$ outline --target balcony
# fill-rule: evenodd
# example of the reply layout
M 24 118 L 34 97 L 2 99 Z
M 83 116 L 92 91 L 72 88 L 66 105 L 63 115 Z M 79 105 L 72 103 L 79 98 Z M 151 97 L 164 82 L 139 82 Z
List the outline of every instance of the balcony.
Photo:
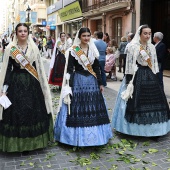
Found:
M 96 4 L 94 4 L 90 6 L 88 6 L 82 9 L 83 15 L 88 16 L 90 16 L 92 12 L 93 13 L 98 13 L 105 12 L 113 10 L 122 8 L 130 6 L 129 5 L 130 0 L 104 0 L 106 1 L 101 1 Z M 91 13 L 88 12 L 90 11 Z

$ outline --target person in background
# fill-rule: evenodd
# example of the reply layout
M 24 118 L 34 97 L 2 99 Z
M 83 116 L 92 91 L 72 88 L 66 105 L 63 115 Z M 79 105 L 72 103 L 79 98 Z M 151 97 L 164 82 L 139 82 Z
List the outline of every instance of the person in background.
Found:
M 52 40 L 50 35 L 48 38 L 48 39 L 46 47 L 47 49 L 47 59 L 50 58 L 51 60 L 52 54 L 53 45 Z
M 29 27 L 24 23 L 20 23 L 15 27 L 16 34 L 16 38 L 15 35 L 13 41 L 6 47 L 4 55 L 5 56 L 2 65 L 0 82 L 1 96 L 1 101 L 7 100 L 9 104 L 7 108 L 0 104 L 0 151 L 7 152 L 21 152 L 30 151 L 42 148 L 46 148 L 48 145 L 48 143 L 53 141 L 53 123 L 52 112 L 53 114 L 52 101 L 50 91 L 47 81 L 40 55 L 39 51 L 31 36 L 29 34 Z
M 53 50 L 55 45 L 55 40 L 54 36 L 51 36 L 52 44 L 52 52 L 53 54 Z
M 5 51 L 6 46 L 9 44 L 9 40 L 7 36 L 6 34 L 2 40 L 3 51 L 4 49 Z
M 115 81 L 116 81 L 115 78 L 114 72 L 114 68 L 116 57 L 115 59 L 114 52 L 117 50 L 115 48 L 111 47 L 107 47 L 106 52 L 107 55 L 106 56 L 105 70 L 108 74 L 109 72 L 109 78 L 110 78 Z
M 162 87 L 163 88 L 164 88 L 163 81 L 163 75 L 164 65 L 163 67 L 164 63 L 164 60 L 167 54 L 166 45 L 162 42 L 163 38 L 163 34 L 161 32 L 157 32 L 155 33 L 154 34 L 153 41 L 155 42 L 155 46 L 157 55 L 159 70 L 159 80 Z
M 97 40 L 97 35 L 98 31 L 94 31 L 92 39 L 94 42 Z
M 76 33 L 73 33 L 72 39 L 73 43 L 76 35 Z
M 110 40 L 109 34 L 108 33 L 104 33 L 103 40 L 107 45 L 107 47 Z
M 111 70 L 112 74 L 111 78 L 110 75 L 109 74 L 107 78 L 110 78 L 114 81 L 117 81 L 116 70 L 116 66 L 119 65 L 118 61 L 118 57 L 117 59 L 115 54 L 114 57 L 115 55 L 115 63 L 112 68 Z M 108 46 L 108 47 L 112 47 L 114 50 L 115 48 L 115 50 L 114 54 L 118 49 L 118 45 L 115 39 L 113 39 L 109 41 Z
M 126 37 L 124 35 L 121 39 L 121 41 L 119 45 L 119 48 L 118 49 L 120 53 L 119 60 L 119 68 L 118 72 L 121 72 L 122 66 L 126 64 L 126 63 L 123 62 L 126 55 L 127 54 L 124 54 L 125 49 L 128 42 L 127 41 Z M 123 67 L 123 73 L 125 73 L 125 72 L 124 68 L 126 67 Z
M 170 112 L 166 97 L 164 91 L 161 86 L 158 79 L 157 75 L 159 71 L 156 52 L 154 45 L 151 42 L 151 30 L 148 25 L 143 25 L 138 28 L 134 37 L 131 42 L 127 52 L 125 76 L 120 87 L 114 108 L 113 115 L 112 123 L 112 127 L 116 129 L 116 131 L 126 134 L 137 136 L 152 137 L 153 140 L 158 140 L 158 137 L 165 135 L 170 131 Z
M 47 41 L 47 40 L 45 35 L 42 36 L 43 48 L 43 55 L 44 57 L 48 57 L 46 49 Z
M 48 79 L 48 83 L 56 86 L 60 86 L 59 87 L 60 90 L 62 86 L 64 72 L 65 62 L 65 53 L 68 47 L 66 39 L 66 34 L 63 32 L 61 32 L 58 39 L 57 40 L 53 51 L 52 58 L 50 62 L 49 74 Z
M 68 47 L 68 48 L 72 46 L 73 42 L 71 36 L 70 32 L 69 34 L 68 32 L 66 36 L 67 40 L 66 39 Z
M 97 39 L 94 43 L 96 46 L 99 52 L 99 62 L 101 73 L 102 80 L 102 84 L 105 86 L 107 86 L 106 79 L 106 74 L 104 69 L 105 65 L 106 57 L 106 52 L 107 44 L 102 40 L 103 36 L 103 32 L 98 32 L 97 35 Z
M 83 27 L 78 31 L 72 47 L 67 51 L 66 56 L 66 63 L 62 89 L 60 99 L 58 110 L 57 118 L 55 122 L 55 126 L 54 131 L 55 140 L 69 145 L 76 146 L 84 147 L 89 146 L 98 146 L 107 144 L 110 138 L 112 138 L 112 132 L 105 102 L 102 93 L 104 89 L 101 79 L 100 69 L 98 60 L 99 54 L 97 50 L 91 37 L 91 33 L 89 28 Z

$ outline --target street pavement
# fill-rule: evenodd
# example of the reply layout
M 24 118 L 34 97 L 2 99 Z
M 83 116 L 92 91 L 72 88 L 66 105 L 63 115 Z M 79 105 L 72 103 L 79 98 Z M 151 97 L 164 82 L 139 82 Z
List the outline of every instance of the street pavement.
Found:
M 4 153 L 0 152 L 0 170 L 31 170 L 29 169 L 38 170 L 170 170 L 170 133 L 166 135 L 161 137 L 157 140 L 151 138 L 139 137 L 130 136 L 117 133 L 113 129 L 114 136 L 107 145 L 98 147 L 84 147 L 82 148 L 70 146 L 55 142 L 50 144 L 48 148 L 32 151 L 26 154 L 20 153 Z M 122 77 L 122 73 L 117 73 L 118 78 L 117 82 L 110 80 L 108 80 L 107 86 L 104 91 L 104 96 L 106 100 L 108 111 L 109 117 L 111 121 L 115 101 L 118 90 L 121 82 L 119 81 Z M 58 90 L 51 87 L 53 102 L 54 111 L 56 117 L 56 110 L 60 93 Z M 170 94 L 167 87 L 169 83 L 170 78 L 166 77 L 164 80 L 165 86 L 165 90 L 167 93 L 167 97 L 169 101 Z M 49 61 L 47 60 L 44 62 L 45 66 L 46 74 L 48 74 L 47 67 L 48 69 Z

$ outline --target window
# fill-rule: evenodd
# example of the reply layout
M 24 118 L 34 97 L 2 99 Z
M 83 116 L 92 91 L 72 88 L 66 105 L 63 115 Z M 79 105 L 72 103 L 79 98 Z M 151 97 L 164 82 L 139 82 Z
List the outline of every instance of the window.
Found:
M 119 45 L 120 41 L 120 40 L 122 36 L 122 18 L 120 17 L 118 18 L 113 19 L 113 23 L 112 21 L 113 27 L 112 25 L 113 31 L 113 37 Z

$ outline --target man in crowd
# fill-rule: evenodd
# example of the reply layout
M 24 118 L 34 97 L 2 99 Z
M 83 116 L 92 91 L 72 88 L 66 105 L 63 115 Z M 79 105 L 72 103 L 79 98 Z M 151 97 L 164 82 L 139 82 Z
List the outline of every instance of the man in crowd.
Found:
M 97 35 L 97 40 L 95 41 L 94 42 L 99 52 L 99 62 L 101 73 L 102 82 L 104 86 L 107 86 L 106 81 L 106 76 L 104 68 L 105 66 L 106 56 L 106 52 L 107 44 L 102 40 L 103 36 L 103 32 L 98 32 Z
M 158 32 L 154 33 L 153 41 L 155 42 L 155 46 L 157 55 L 159 70 L 159 78 L 160 84 L 162 87 L 163 89 L 163 71 L 164 67 L 163 69 L 163 64 L 165 57 L 167 53 L 165 44 L 162 42 L 163 38 L 163 34 L 161 32 Z

